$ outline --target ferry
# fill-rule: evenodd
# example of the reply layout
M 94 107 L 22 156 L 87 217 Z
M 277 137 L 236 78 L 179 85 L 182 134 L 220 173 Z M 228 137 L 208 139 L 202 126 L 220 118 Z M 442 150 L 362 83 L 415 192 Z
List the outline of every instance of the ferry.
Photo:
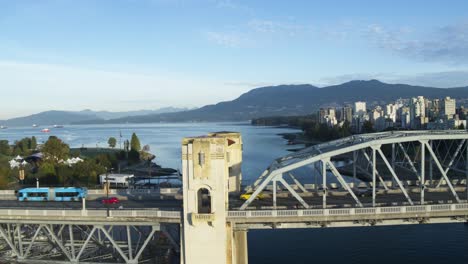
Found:
M 50 129 L 46 128 L 45 128 L 40 131 L 44 133 L 49 133 L 50 131 Z

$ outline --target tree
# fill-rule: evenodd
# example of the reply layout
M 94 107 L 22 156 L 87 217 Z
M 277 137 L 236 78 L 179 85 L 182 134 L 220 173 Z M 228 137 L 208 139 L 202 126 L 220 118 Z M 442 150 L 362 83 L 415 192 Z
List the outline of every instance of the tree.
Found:
M 48 140 L 45 143 L 42 148 L 42 152 L 44 155 L 45 159 L 50 160 L 54 162 L 57 162 L 61 160 L 65 160 L 69 157 L 70 151 L 70 149 L 68 145 L 63 142 L 55 136 L 50 136 Z
M 32 150 L 36 150 L 37 146 L 37 140 L 35 136 L 32 136 L 30 143 L 30 149 Z
M 0 140 L 0 154 L 6 155 L 7 156 L 11 155 L 11 150 L 8 140 Z
M 362 133 L 370 133 L 375 132 L 372 124 L 370 121 L 365 121 L 363 124 L 362 129 Z
M 464 130 L 465 128 L 464 124 L 462 122 L 458 127 L 458 129 Z
M 112 137 L 111 136 L 108 140 L 109 147 L 114 148 L 115 148 L 115 147 L 117 143 L 117 142 L 116 138 Z
M 133 133 L 131 138 L 130 147 L 131 145 L 131 150 L 137 151 L 137 152 L 141 150 L 141 145 L 139 140 L 136 134 L 134 133 Z

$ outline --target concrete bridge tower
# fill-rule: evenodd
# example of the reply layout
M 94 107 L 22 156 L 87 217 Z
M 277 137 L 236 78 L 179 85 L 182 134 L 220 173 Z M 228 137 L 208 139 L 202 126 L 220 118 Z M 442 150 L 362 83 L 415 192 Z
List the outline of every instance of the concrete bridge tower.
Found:
M 247 263 L 247 238 L 246 231 L 234 231 L 234 227 L 226 221 L 227 214 L 229 207 L 229 192 L 240 193 L 241 179 L 242 143 L 240 134 L 231 132 L 210 133 L 210 135 L 201 137 L 185 138 L 182 143 L 183 189 L 184 194 L 183 207 L 183 223 L 181 235 L 181 264 L 196 264 L 200 263 L 209 264 L 242 264 Z

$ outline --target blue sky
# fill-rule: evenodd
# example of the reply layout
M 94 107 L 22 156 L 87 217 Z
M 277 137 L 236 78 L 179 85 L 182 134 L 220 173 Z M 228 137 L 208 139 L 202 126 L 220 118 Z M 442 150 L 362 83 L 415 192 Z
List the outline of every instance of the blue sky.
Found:
M 212 0 L 87 0 L 21 1 L 0 0 L 0 88 L 2 92 L 2 104 L 0 118 L 9 118 L 51 109 L 78 110 L 86 109 L 119 111 L 123 110 L 152 109 L 169 106 L 195 107 L 232 99 L 255 87 L 288 83 L 309 83 L 320 86 L 339 83 L 354 79 L 377 79 L 392 83 L 398 82 L 441 87 L 468 86 L 468 3 L 464 1 L 364 1 L 260 1 Z

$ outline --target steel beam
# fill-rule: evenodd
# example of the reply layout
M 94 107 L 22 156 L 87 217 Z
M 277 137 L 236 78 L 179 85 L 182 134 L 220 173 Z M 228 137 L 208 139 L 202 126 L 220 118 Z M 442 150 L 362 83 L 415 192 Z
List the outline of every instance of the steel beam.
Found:
M 421 175 L 420 185 L 421 191 L 420 189 L 421 194 L 420 201 L 421 205 L 424 205 L 424 201 L 425 183 L 425 144 L 428 141 L 425 141 L 425 143 L 421 142 L 421 166 L 420 171 L 421 171 L 420 175 Z
M 126 255 L 122 250 L 118 244 L 116 243 L 112 237 L 103 226 L 99 227 L 96 228 L 100 229 L 107 238 L 111 243 L 113 246 L 124 260 L 124 261 L 128 263 L 129 262 L 129 258 Z
M 298 187 L 303 193 L 307 193 L 310 191 L 307 191 L 305 187 L 301 184 L 291 172 L 288 173 L 288 174 L 290 177 Z
M 322 169 L 322 187 L 323 191 L 322 204 L 323 208 L 326 209 L 327 198 L 327 194 L 328 190 L 327 184 L 326 165 L 326 161 L 324 160 L 321 161 Z
M 381 183 L 385 189 L 386 190 L 388 191 L 389 190 L 385 182 L 378 171 L 375 164 L 375 166 L 373 161 L 372 162 L 369 156 L 363 148 L 362 152 L 367 161 L 372 165 L 373 171 L 375 167 L 375 173 Z M 373 175 L 372 177 L 374 177 Z
M 458 146 L 454 154 L 446 168 L 445 173 L 447 174 L 456 158 L 460 152 L 466 140 L 462 140 L 460 144 Z M 438 184 L 437 187 L 438 188 L 440 187 L 443 181 L 444 180 L 440 179 Z
M 17 256 L 21 256 L 20 255 L 16 247 L 13 243 L 11 239 L 9 238 L 5 232 L 5 231 L 1 225 L 0 226 L 0 234 L 5 240 L 10 247 L 10 248 Z
M 275 210 L 277 206 L 277 181 L 275 180 L 274 179 L 272 183 L 273 185 L 273 206 Z
M 446 181 L 452 193 L 456 199 L 459 204 L 460 202 L 460 200 L 448 177 L 444 169 L 440 163 L 437 157 L 432 149 L 428 143 L 426 142 L 425 144 L 434 161 L 442 174 L 442 175 Z
M 377 174 L 376 165 L 376 152 L 375 148 L 372 148 L 372 155 L 373 159 L 372 164 L 372 206 L 375 207 L 376 205 L 376 172 Z
M 377 150 L 382 159 L 385 163 L 388 169 L 392 175 L 395 179 L 399 186 L 401 190 L 411 205 L 415 205 L 414 204 L 412 200 L 405 189 L 403 185 L 396 174 L 394 170 L 392 169 L 391 164 L 390 164 L 382 151 L 379 145 L 379 147 L 375 149 Z
M 281 177 L 277 177 L 279 178 L 278 181 L 280 181 L 288 190 L 307 210 L 309 207 L 309 206 L 289 184 Z
M 61 242 L 56 236 L 51 228 L 47 225 L 44 225 L 45 228 L 51 236 L 52 238 L 62 251 L 67 258 L 71 261 L 73 260 L 66 248 L 65 248 Z
M 138 260 L 146 247 L 153 236 L 155 234 L 156 230 L 153 226 L 152 228 L 151 226 L 152 230 L 149 235 L 146 239 L 142 246 L 139 250 L 135 256 L 134 260 Z
M 398 143 L 399 146 L 403 153 L 405 158 L 408 162 L 409 163 L 412 170 L 416 175 L 419 181 L 421 178 L 413 162 L 409 156 L 401 143 Z
M 339 181 L 342 186 L 343 187 L 347 190 L 356 202 L 357 203 L 359 207 L 363 207 L 362 203 L 360 201 L 356 196 L 350 187 L 343 178 L 331 161 L 328 160 L 327 163 L 330 169 L 335 176 Z

